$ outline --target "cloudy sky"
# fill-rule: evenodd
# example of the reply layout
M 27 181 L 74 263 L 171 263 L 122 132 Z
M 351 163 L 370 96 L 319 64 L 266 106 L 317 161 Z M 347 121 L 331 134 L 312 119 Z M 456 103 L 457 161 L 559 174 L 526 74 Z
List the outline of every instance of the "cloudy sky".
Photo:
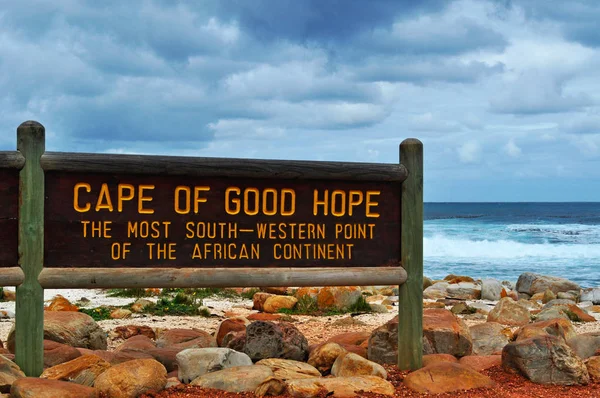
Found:
M 0 150 L 14 150 L 16 126 L 27 119 L 39 120 L 47 129 L 47 150 L 64 151 L 374 162 L 398 162 L 398 144 L 406 137 L 420 138 L 425 144 L 425 201 L 600 201 L 600 28 L 600 3 L 594 0 L 551 2 L 545 0 L 513 1 L 316 0 L 112 1 L 0 1 Z

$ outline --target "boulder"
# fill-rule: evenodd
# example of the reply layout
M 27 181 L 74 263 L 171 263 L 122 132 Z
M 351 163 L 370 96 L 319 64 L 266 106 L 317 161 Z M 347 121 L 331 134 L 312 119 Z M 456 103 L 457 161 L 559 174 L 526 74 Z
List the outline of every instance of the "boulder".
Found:
M 600 356 L 595 356 L 590 358 L 589 358 L 586 363 L 586 367 L 588 371 L 591 381 L 596 382 L 600 381 Z
M 188 348 L 195 348 L 216 347 L 216 340 L 208 333 L 204 331 L 196 329 L 182 329 L 176 328 L 162 332 L 156 340 L 156 346 L 160 348 L 166 347 L 175 348 L 179 348 L 182 350 Z
M 462 302 L 451 306 L 453 307 L 449 310 L 455 315 L 462 314 L 472 314 L 476 312 L 476 310 L 468 305 L 464 302 Z
M 566 292 L 558 292 L 557 294 L 557 298 L 560 299 L 567 299 L 572 300 L 576 302 L 579 300 L 580 296 L 580 292 L 578 291 L 570 291 Z
M 343 346 L 348 345 L 362 346 L 367 344 L 371 334 L 371 332 L 367 331 L 359 331 L 355 332 L 348 332 L 334 335 L 327 340 L 327 342 L 332 342 L 337 343 Z
M 98 398 L 98 393 L 96 389 L 90 387 L 64 381 L 43 379 L 31 377 L 17 379 L 12 386 L 10 392 L 12 398 Z
M 442 362 L 415 371 L 407 375 L 404 379 L 404 384 L 410 389 L 422 394 L 435 394 L 448 393 L 461 390 L 467 390 L 486 387 L 493 387 L 495 383 L 488 377 L 479 373 L 467 366 L 456 363 Z
M 143 353 L 148 354 L 153 358 L 159 362 L 166 368 L 167 372 L 171 372 L 177 370 L 177 364 L 176 355 L 183 350 L 180 348 L 165 347 L 161 348 L 155 347 L 157 348 L 151 348 Z
M 471 326 L 469 330 L 471 336 L 473 347 L 472 353 L 475 355 L 489 355 L 500 352 L 507 343 L 512 339 L 513 335 L 510 329 L 496 322 L 487 322 Z
M 423 292 L 423 299 L 443 299 L 448 297 L 448 293 L 447 289 L 449 285 L 447 282 L 438 282 L 426 288 Z
M 530 319 L 530 314 L 528 310 L 524 308 L 509 297 L 505 297 L 500 300 L 494 308 L 488 315 L 487 322 L 496 322 L 504 325 L 513 326 L 521 326 L 529 323 Z
M 243 352 L 245 347 L 246 337 L 246 330 L 239 331 L 234 331 L 227 333 L 224 337 L 222 341 L 222 345 L 224 348 L 228 348 L 232 349 L 236 351 Z
M 274 377 L 283 381 L 296 379 L 320 377 L 321 373 L 315 367 L 303 362 L 285 359 L 275 358 L 259 360 L 255 365 L 267 366 L 272 370 Z
M 130 338 L 126 340 L 114 349 L 116 351 L 145 351 L 156 347 L 156 342 L 144 335 L 138 335 Z
M 567 340 L 567 345 L 575 352 L 577 356 L 584 360 L 591 357 L 595 356 L 600 355 L 600 335 L 596 333 L 588 333 L 586 334 L 582 334 L 572 337 Z
M 447 291 L 448 297 L 466 300 L 475 300 L 481 298 L 481 287 L 475 283 L 471 282 L 458 282 L 460 283 L 451 284 L 447 287 Z
M 380 377 L 383 379 L 387 379 L 387 372 L 381 365 L 366 359 L 356 354 L 347 352 L 338 356 L 331 369 L 331 375 L 338 377 L 358 376 L 367 375 Z
M 111 367 L 110 363 L 95 355 L 84 355 L 70 361 L 57 365 L 47 369 L 41 374 L 40 378 L 73 382 L 77 384 L 93 387 L 94 382 L 98 375 L 99 375 Z
M 305 336 L 292 324 L 288 322 L 280 322 L 276 325 L 283 331 L 283 355 L 279 358 L 300 361 L 305 361 L 308 357 L 308 342 Z
M 367 358 L 370 360 L 380 364 L 397 364 L 398 338 L 398 315 L 385 324 L 379 327 L 372 332 L 369 338 L 368 345 L 368 353 Z
M 585 384 L 589 383 L 589 377 L 585 364 L 559 337 L 546 335 L 512 342 L 506 345 L 502 352 L 502 365 L 506 371 L 519 372 L 535 383 L 546 384 L 571 385 Z
M 481 299 L 485 300 L 496 301 L 500 300 L 500 296 L 503 288 L 501 284 L 498 280 L 494 279 L 484 279 L 481 284 Z
M 79 308 L 71 303 L 65 298 L 61 295 L 56 295 L 51 301 L 49 305 L 43 309 L 46 311 L 79 311 Z
M 355 304 L 362 296 L 360 288 L 356 286 L 333 286 L 329 287 L 324 287 L 320 289 L 317 298 L 318 309 L 327 309 L 331 308 L 340 309 L 346 309 Z
M 302 299 L 306 296 L 311 299 L 313 300 L 317 300 L 318 295 L 321 288 L 319 287 L 301 287 L 296 291 L 295 296 L 298 300 Z
M 458 359 L 452 355 L 448 354 L 427 354 L 422 356 L 422 367 L 426 367 L 440 362 L 446 362 L 457 363 Z
M 214 372 L 205 374 L 193 380 L 190 384 L 207 388 L 211 388 L 225 391 L 238 393 L 243 392 L 253 392 L 263 383 L 268 379 L 275 375 L 268 366 L 254 365 L 250 366 L 241 366 L 229 368 Z
M 444 281 L 446 281 L 451 284 L 454 284 L 462 282 L 474 282 L 474 280 L 472 277 L 463 275 L 448 274 L 445 278 L 444 276 Z
M 378 314 L 385 313 L 389 313 L 389 311 L 388 307 L 382 304 L 371 303 L 369 305 L 371 312 L 376 313 L 380 313 Z
M 572 324 L 568 319 L 558 318 L 544 321 L 540 321 L 524 326 L 515 332 L 515 339 L 518 341 L 528 339 L 533 337 L 549 335 L 561 338 L 564 342 L 576 336 L 576 332 Z
M 215 335 L 216 342 L 218 347 L 223 347 L 223 339 L 227 333 L 234 331 L 246 331 L 246 326 L 250 324 L 250 322 L 247 318 L 243 317 L 235 317 L 233 318 L 228 318 L 222 321 L 217 328 Z
M 544 309 L 536 315 L 536 320 L 542 321 L 547 320 L 558 318 L 562 318 L 569 319 L 575 322 L 596 322 L 595 318 L 574 304 L 556 304 L 551 306 Z
M 569 299 L 557 299 L 559 298 L 551 300 L 543 305 L 542 309 L 544 310 L 552 307 L 555 306 L 566 305 L 575 304 L 577 303 L 573 300 Z
M 0 393 L 9 393 L 11 386 L 17 379 L 25 377 L 25 375 L 15 363 L 2 355 L 0 355 Z
M 282 322 L 275 324 L 271 322 L 256 321 L 248 325 L 246 329 L 244 352 L 254 361 L 269 358 L 281 358 L 302 361 L 306 360 L 308 353 L 308 343 L 306 339 L 295 326 L 286 322 Z
M 545 304 L 553 300 L 557 299 L 557 297 L 555 293 L 551 290 L 550 289 L 546 289 L 543 294 L 541 302 Z M 540 293 L 535 293 L 538 294 Z
M 280 320 L 286 316 L 285 314 L 280 314 L 260 313 L 254 313 L 247 316 L 245 317 L 250 321 L 258 321 L 256 320 L 265 321 L 276 321 Z
M 423 303 L 423 308 L 444 308 L 446 307 L 445 303 L 441 302 L 437 302 L 425 301 Z
M 43 340 L 44 356 L 44 367 L 52 367 L 58 365 L 62 363 L 67 362 L 81 356 L 81 353 L 75 348 L 65 344 L 58 343 L 54 341 L 48 340 Z
M 330 372 L 332 366 L 338 356 L 348 351 L 339 344 L 333 342 L 329 342 L 321 345 L 316 348 L 312 350 L 308 359 L 308 364 L 314 367 L 324 374 Z
M 240 366 L 249 366 L 253 364 L 249 356 L 243 353 L 226 348 L 210 347 L 212 348 L 187 349 L 180 352 L 176 355 L 177 366 L 178 370 L 178 379 L 184 383 L 189 383 L 198 377 L 205 374 L 228 368 Z
M 113 319 L 121 319 L 130 318 L 132 314 L 132 311 L 123 308 L 120 308 L 116 309 L 110 313 L 110 318 Z
M 462 357 L 459 361 L 460 364 L 469 367 L 474 370 L 478 372 L 488 369 L 495 366 L 501 366 L 502 362 L 502 356 L 498 354 L 499 355 L 473 355 Z
M 113 366 L 101 374 L 97 377 L 94 385 L 99 392 L 103 393 L 112 398 L 134 398 L 146 393 L 153 391 L 160 391 L 165 387 L 167 379 L 167 373 L 165 367 L 157 361 L 153 359 L 139 359 L 121 363 Z
M 523 299 L 521 298 L 516 302 L 524 308 L 530 311 L 534 310 L 538 310 L 542 308 L 541 304 L 534 300 L 527 299 Z
M 312 353 L 312 350 L 324 344 L 329 342 L 333 342 L 338 344 L 342 347 L 348 351 L 359 355 L 367 359 L 368 340 L 372 332 L 366 331 L 360 331 L 358 332 L 348 332 L 335 335 L 327 340 L 325 343 L 321 343 L 317 345 L 313 345 L 309 347 L 309 353 Z
M 113 365 L 133 360 L 140 359 L 153 359 L 153 356 L 145 352 L 139 351 L 118 351 L 92 350 L 78 348 L 78 351 L 83 355 L 95 355 L 103 359 Z
M 288 288 L 286 287 L 262 287 L 259 289 L 263 292 L 264 292 L 277 295 L 286 295 L 288 290 Z
M 131 307 L 131 312 L 141 313 L 143 312 L 145 308 L 151 306 L 155 304 L 153 301 L 147 299 L 141 298 L 135 301 L 135 302 Z
M 423 350 L 424 354 L 444 353 L 460 357 L 471 354 L 472 350 L 472 342 L 469 330 L 464 321 L 445 309 L 426 309 L 423 313 Z M 397 356 L 397 346 L 395 353 Z
M 132 325 L 117 326 L 111 333 L 115 338 L 119 338 L 125 340 L 131 337 L 139 335 L 143 335 L 153 340 L 156 338 L 156 334 L 152 328 L 148 326 Z
M 585 288 L 587 289 L 583 289 L 580 297 L 580 301 L 589 301 L 593 303 L 595 305 L 599 305 L 600 303 L 600 288 Z
M 9 290 L 6 288 L 4 288 L 3 291 L 2 299 L 5 301 L 16 301 L 16 291 L 14 290 Z
M 291 396 L 296 398 L 315 397 L 324 392 L 329 397 L 347 397 L 347 398 L 359 396 L 361 392 L 369 392 L 369 393 L 393 396 L 395 392 L 394 386 L 388 381 L 376 376 L 358 376 L 354 377 L 313 378 L 303 379 L 299 379 L 288 381 L 286 391 Z
M 274 296 L 273 294 L 262 292 L 258 292 L 253 295 L 253 309 L 256 310 L 260 311 L 264 311 L 264 304 L 267 299 L 268 298 Z
M 93 318 L 86 314 L 81 312 L 65 311 L 44 311 L 44 339 L 53 341 L 75 347 L 106 350 L 107 346 L 107 333 L 95 322 Z M 14 326 L 10 331 L 7 342 L 9 350 L 14 353 Z
M 292 310 L 298 301 L 295 297 L 291 296 L 275 295 L 267 298 L 263 304 L 263 311 L 267 313 L 278 313 L 282 309 Z
M 546 291 L 548 289 L 554 293 L 565 292 L 572 290 L 579 290 L 580 288 L 578 284 L 567 279 L 558 277 L 548 276 L 538 274 L 529 272 L 525 272 L 519 276 L 516 286 L 516 290 L 521 293 L 526 293 L 530 295 Z
M 433 281 L 429 278 L 425 276 L 423 276 L 423 290 L 424 290 L 430 286 L 433 285 Z

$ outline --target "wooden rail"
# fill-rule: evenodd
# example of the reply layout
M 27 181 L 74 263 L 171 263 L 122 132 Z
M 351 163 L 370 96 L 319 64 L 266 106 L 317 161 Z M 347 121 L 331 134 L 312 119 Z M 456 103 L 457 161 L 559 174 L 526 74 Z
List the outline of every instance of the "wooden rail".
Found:
M 240 287 L 298 286 L 345 286 L 386 285 L 392 283 L 403 284 L 407 277 L 405 270 L 400 267 L 391 267 L 381 268 L 367 267 L 357 268 L 203 268 L 175 269 L 167 268 L 140 269 L 124 268 L 45 268 L 38 277 L 43 288 L 130 288 L 141 287 L 148 288 L 221 287 L 225 286 Z
M 22 154 L 18 151 L 0 151 L 0 169 L 4 168 L 9 169 L 18 169 L 18 170 L 22 169 L 25 164 L 25 159 Z
M 23 283 L 24 279 L 24 273 L 20 267 L 8 267 L 6 268 L 0 268 L 0 287 L 9 286 L 17 286 Z
M 202 158 L 190 157 L 106 154 L 72 153 L 46 152 L 41 159 L 42 168 L 47 171 L 121 173 L 138 174 L 181 175 L 193 177 L 232 177 L 282 179 L 307 179 L 361 181 L 398 182 L 405 180 L 408 174 L 404 166 L 397 164 L 379 164 L 352 162 L 328 162 L 281 160 L 236 159 L 230 158 Z

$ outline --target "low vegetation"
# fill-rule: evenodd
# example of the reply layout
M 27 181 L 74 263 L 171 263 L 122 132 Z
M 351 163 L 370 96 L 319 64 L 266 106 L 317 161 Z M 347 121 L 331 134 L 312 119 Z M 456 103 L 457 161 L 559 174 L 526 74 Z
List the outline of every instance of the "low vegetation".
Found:
M 298 299 L 297 303 L 293 309 L 280 309 L 278 312 L 289 315 L 300 315 L 323 316 L 329 316 L 340 315 L 349 313 L 354 314 L 370 313 L 373 311 L 368 303 L 367 303 L 365 298 L 361 296 L 354 304 L 347 308 L 343 309 L 333 308 L 319 309 L 317 299 L 308 295 L 304 295 Z

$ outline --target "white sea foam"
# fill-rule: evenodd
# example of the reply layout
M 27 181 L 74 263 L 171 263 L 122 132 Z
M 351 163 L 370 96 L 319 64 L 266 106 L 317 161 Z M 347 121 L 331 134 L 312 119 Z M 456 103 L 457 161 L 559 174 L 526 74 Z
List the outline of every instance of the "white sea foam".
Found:
M 450 237 L 443 235 L 435 235 L 424 239 L 424 255 L 426 259 L 440 258 L 467 259 L 504 259 L 521 258 L 556 259 L 560 258 L 569 259 L 600 259 L 600 244 L 561 244 L 539 243 L 525 243 L 508 240 L 473 240 Z

